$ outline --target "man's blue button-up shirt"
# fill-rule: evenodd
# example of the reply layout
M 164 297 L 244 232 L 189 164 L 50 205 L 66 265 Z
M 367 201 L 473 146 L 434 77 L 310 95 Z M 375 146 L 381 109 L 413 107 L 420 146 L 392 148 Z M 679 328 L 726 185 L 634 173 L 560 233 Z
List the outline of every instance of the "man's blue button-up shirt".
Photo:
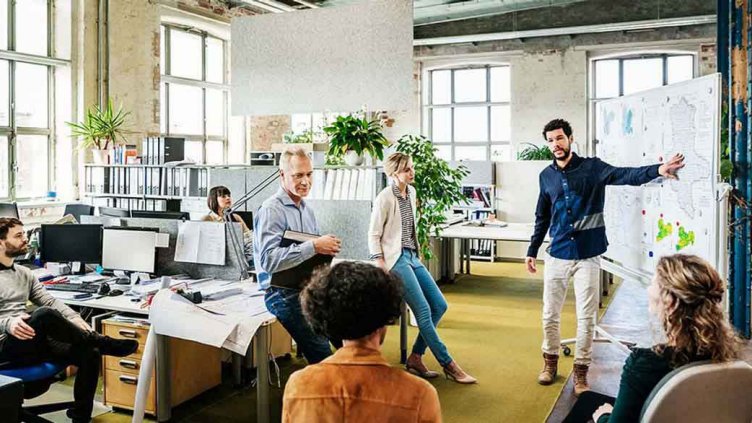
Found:
M 264 201 L 254 217 L 254 232 L 253 239 L 254 261 L 255 267 L 258 272 L 258 279 L 261 289 L 269 288 L 273 274 L 297 266 L 315 255 L 315 249 L 312 241 L 291 245 L 287 247 L 279 247 L 285 230 L 290 230 L 319 235 L 319 228 L 313 211 L 303 199 L 298 207 L 284 189 L 280 188 L 275 195 Z
M 550 228 L 550 245 L 547 251 L 552 256 L 559 259 L 576 260 L 598 256 L 606 251 L 608 245 L 603 214 L 605 199 L 605 185 L 642 185 L 658 177 L 659 164 L 632 168 L 611 166 L 598 158 L 582 158 L 573 153 L 573 157 L 564 169 L 559 168 L 555 161 L 541 172 L 539 178 L 540 191 L 536 209 L 536 219 L 534 233 L 527 253 L 528 257 L 536 257 L 547 232 Z

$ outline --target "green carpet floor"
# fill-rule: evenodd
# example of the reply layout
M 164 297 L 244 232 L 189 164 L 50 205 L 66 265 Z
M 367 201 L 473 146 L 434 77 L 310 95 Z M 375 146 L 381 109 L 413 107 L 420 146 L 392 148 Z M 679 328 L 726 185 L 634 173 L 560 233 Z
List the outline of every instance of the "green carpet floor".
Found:
M 560 363 L 560 374 L 554 385 L 546 387 L 537 384 L 536 380 L 541 364 L 540 346 L 542 337 L 541 320 L 542 268 L 536 277 L 527 275 L 522 264 L 473 262 L 473 275 L 460 276 L 455 284 L 441 286 L 450 306 L 439 328 L 439 333 L 454 359 L 467 371 L 479 379 L 478 385 L 463 386 L 442 378 L 431 381 L 438 391 L 445 422 L 542 422 L 547 417 L 571 371 L 572 357 L 563 357 Z M 255 388 L 236 389 L 224 384 L 173 410 L 173 421 L 206 422 L 246 422 L 255 420 Z M 571 287 L 562 315 L 562 338 L 572 337 L 575 332 L 574 296 Z M 390 362 L 397 366 L 399 361 L 399 331 L 397 326 L 390 328 L 384 347 L 384 352 Z M 290 373 L 305 365 L 301 359 L 280 360 L 284 384 Z M 130 415 L 123 413 L 107 413 L 94 418 L 95 422 L 130 422 Z M 273 387 L 271 413 L 273 421 L 279 421 L 281 403 L 281 391 Z M 441 370 L 431 354 L 427 354 L 426 361 L 430 369 Z M 418 330 L 410 326 L 410 346 Z

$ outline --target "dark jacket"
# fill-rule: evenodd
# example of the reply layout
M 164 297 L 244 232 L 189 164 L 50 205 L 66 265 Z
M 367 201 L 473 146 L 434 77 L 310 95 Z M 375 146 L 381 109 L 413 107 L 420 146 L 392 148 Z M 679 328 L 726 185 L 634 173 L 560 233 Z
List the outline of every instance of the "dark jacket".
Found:
M 650 349 L 636 348 L 627 359 L 622 372 L 619 390 L 612 413 L 600 417 L 597 423 L 638 422 L 644 404 L 651 392 L 664 376 L 674 369 L 670 363 L 668 351 L 660 355 Z
M 527 256 L 535 258 L 549 228 L 551 240 L 548 252 L 552 257 L 568 260 L 579 260 L 597 256 L 605 252 L 608 244 L 603 213 L 605 200 L 605 186 L 610 185 L 642 185 L 658 177 L 659 164 L 633 168 L 612 166 L 597 158 L 582 158 L 573 153 L 573 157 L 564 169 L 560 169 L 555 161 L 541 172 L 539 178 L 540 191 L 536 209 L 536 223 Z

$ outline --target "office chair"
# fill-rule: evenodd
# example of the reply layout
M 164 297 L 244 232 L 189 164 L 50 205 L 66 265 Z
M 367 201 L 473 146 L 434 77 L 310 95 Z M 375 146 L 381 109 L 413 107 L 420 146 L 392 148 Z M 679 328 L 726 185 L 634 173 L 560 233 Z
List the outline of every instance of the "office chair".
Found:
M 63 216 L 72 215 L 79 223 L 81 215 L 94 216 L 94 206 L 83 204 L 66 204 Z
M 23 399 L 31 399 L 39 396 L 47 392 L 52 384 L 65 379 L 64 371 L 68 365 L 59 363 L 45 362 L 39 364 L 15 367 L 10 363 L 0 363 L 0 376 L 17 379 L 21 381 L 23 388 Z M 18 421 L 33 423 L 45 423 L 50 422 L 39 415 L 68 409 L 75 405 L 72 401 L 23 407 L 19 398 L 13 398 L 13 392 L 7 393 L 11 398 L 6 398 L 4 392 L 0 392 L 0 402 L 11 401 L 18 401 L 17 404 L 20 408 Z
M 0 203 L 0 217 L 7 217 L 20 218 L 19 213 L 17 203 Z
M 642 409 L 640 422 L 656 423 L 680 421 L 684 423 L 715 422 L 752 422 L 752 403 L 749 399 L 749 394 L 752 390 L 752 366 L 741 360 L 727 363 L 712 363 L 708 361 L 689 363 L 665 375 L 651 392 Z

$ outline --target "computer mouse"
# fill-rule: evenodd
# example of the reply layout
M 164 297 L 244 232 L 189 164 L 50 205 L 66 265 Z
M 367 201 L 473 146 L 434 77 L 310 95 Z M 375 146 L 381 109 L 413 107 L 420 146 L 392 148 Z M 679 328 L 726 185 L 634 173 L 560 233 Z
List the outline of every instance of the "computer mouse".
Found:
M 131 281 L 130 278 L 126 277 L 120 277 L 116 279 L 115 283 L 119 285 L 130 285 Z
M 111 296 L 118 296 L 123 294 L 123 291 L 118 289 L 114 289 L 110 291 L 108 295 Z

